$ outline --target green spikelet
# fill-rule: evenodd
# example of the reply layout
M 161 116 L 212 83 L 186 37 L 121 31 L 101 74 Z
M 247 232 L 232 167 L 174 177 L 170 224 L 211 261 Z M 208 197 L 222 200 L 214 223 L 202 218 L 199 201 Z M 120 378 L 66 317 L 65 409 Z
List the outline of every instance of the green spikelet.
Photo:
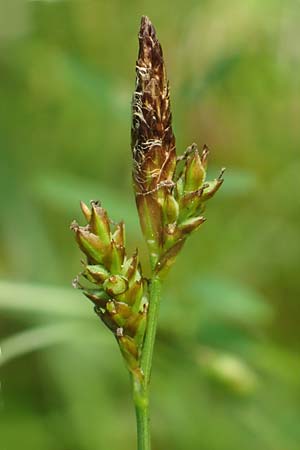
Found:
M 124 245 L 125 241 L 125 228 L 123 222 L 117 224 L 112 231 L 111 226 L 106 210 L 97 202 L 91 202 L 91 209 L 81 201 L 81 209 L 88 223 L 85 227 L 80 226 L 74 221 L 71 226 L 79 246 L 86 256 L 86 260 L 81 276 L 89 282 L 90 286 L 84 286 L 76 279 L 74 284 L 94 303 L 96 313 L 106 325 L 114 334 L 120 347 L 121 352 L 130 371 L 141 377 L 140 360 L 147 318 L 147 285 L 141 273 L 137 251 L 132 257 L 127 258 Z

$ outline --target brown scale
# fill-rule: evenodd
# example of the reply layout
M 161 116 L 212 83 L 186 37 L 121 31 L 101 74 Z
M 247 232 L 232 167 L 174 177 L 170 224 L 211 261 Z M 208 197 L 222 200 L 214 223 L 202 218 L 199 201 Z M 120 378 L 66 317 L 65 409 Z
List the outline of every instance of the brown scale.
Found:
M 152 194 L 167 181 L 172 181 L 176 162 L 175 139 L 172 129 L 171 122 L 172 118 L 170 109 L 169 90 L 161 46 L 157 38 L 155 29 L 147 17 L 142 17 L 139 35 L 139 52 L 136 67 L 136 90 L 133 96 L 132 107 L 133 111 L 132 132 L 132 149 L 134 161 L 133 176 L 137 194 Z

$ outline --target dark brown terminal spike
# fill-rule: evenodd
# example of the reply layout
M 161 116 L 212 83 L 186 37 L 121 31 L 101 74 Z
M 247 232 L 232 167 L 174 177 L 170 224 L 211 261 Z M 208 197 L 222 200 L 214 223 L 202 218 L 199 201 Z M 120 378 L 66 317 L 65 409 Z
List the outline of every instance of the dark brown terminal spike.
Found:
M 151 191 L 156 190 L 157 186 L 172 180 L 176 163 L 175 148 L 175 139 L 171 124 L 172 117 L 170 107 L 169 90 L 162 49 L 157 37 L 155 29 L 148 17 L 142 16 L 139 34 L 139 51 L 136 66 L 136 88 L 133 96 L 132 107 L 133 111 L 132 130 L 132 149 L 134 162 L 133 175 L 136 190 L 136 194 L 151 194 Z
M 156 271 L 161 270 L 167 257 L 175 258 L 175 250 L 179 248 L 177 242 L 182 241 L 181 246 L 186 239 L 203 221 L 202 213 L 204 209 L 204 203 L 215 194 L 223 182 L 222 173 L 219 178 L 211 182 L 206 182 L 206 176 L 208 149 L 205 145 L 201 154 L 198 149 L 196 144 L 192 144 L 181 156 L 176 157 L 175 138 L 172 128 L 172 118 L 170 104 L 169 88 L 161 45 L 157 37 L 155 29 L 148 17 L 143 16 L 141 22 L 139 36 L 139 50 L 136 65 L 136 85 L 132 103 L 132 133 L 133 177 L 136 200 L 142 230 L 150 252 L 151 267 Z M 165 265 L 170 266 L 170 261 Z

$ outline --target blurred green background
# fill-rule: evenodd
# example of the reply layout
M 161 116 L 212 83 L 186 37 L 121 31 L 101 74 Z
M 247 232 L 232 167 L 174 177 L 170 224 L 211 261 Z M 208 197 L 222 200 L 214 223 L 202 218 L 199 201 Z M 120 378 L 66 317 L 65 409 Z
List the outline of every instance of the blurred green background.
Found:
M 130 103 L 134 85 L 137 38 L 140 16 L 147 13 L 155 24 L 164 50 L 171 87 L 174 126 L 179 154 L 192 142 L 211 147 L 209 177 L 217 176 L 222 165 L 227 167 L 225 183 L 215 199 L 209 203 L 206 214 L 208 221 L 187 243 L 165 285 L 154 365 L 152 390 L 153 450 L 296 450 L 300 448 L 299 275 L 300 258 L 299 133 L 300 105 L 300 5 L 299 1 L 240 0 L 94 1 L 86 0 L 46 1 L 1 0 L 0 7 L 0 185 L 1 208 L 0 235 L 1 392 L 0 448 L 4 450 L 131 450 L 135 448 L 135 425 L 128 378 L 113 337 L 99 322 L 88 301 L 71 287 L 71 280 L 80 269 L 80 255 L 68 226 L 73 218 L 80 219 L 78 200 L 101 199 L 113 219 L 126 221 L 128 248 L 142 247 L 142 260 L 147 267 L 145 249 L 139 228 L 131 186 Z

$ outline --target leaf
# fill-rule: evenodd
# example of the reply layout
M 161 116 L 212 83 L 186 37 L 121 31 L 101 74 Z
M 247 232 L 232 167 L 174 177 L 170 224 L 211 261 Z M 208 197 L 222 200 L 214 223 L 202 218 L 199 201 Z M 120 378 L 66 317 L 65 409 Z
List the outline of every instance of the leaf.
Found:
M 85 302 L 80 292 L 70 288 L 50 287 L 52 286 L 26 283 L 19 283 L 1 280 L 0 283 L 0 310 L 21 314 L 25 312 L 30 313 L 60 316 L 72 318 L 82 318 L 86 319 L 90 317 L 92 320 L 93 314 L 88 303 Z
M 0 342 L 0 367 L 5 365 L 15 358 L 25 355 L 31 352 L 40 350 L 69 340 L 73 341 L 75 339 L 86 339 L 87 333 L 90 329 L 90 327 L 84 326 L 78 322 L 73 323 L 71 322 L 65 322 L 67 323 L 52 324 L 29 329 L 6 338 Z M 105 335 L 103 335 L 103 339 L 105 342 Z

